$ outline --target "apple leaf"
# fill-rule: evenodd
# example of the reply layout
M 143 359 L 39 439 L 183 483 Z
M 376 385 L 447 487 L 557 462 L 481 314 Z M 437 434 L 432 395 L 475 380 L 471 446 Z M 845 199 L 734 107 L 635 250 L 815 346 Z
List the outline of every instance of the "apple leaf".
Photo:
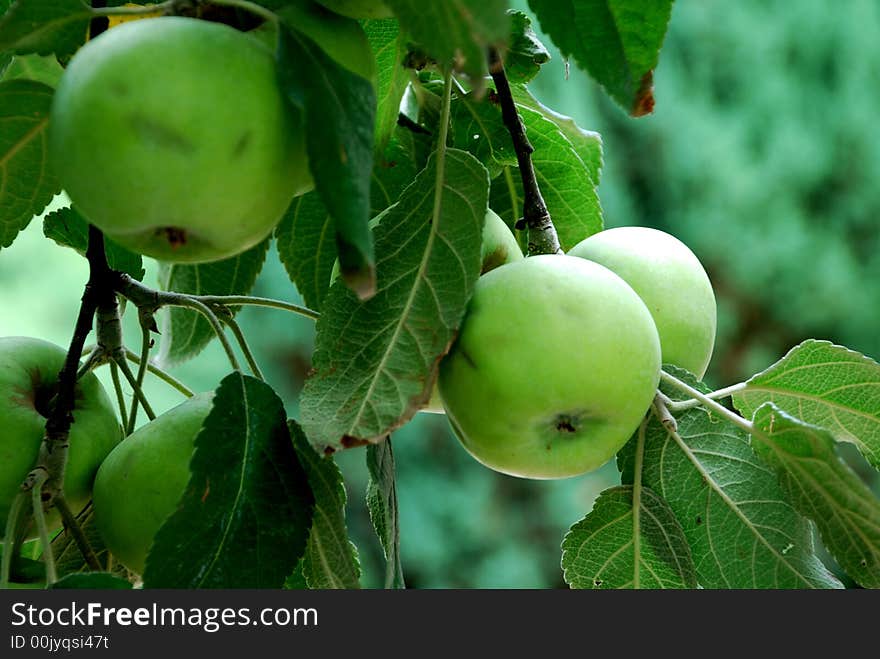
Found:
M 377 78 L 377 105 L 375 125 L 375 153 L 382 155 L 397 125 L 400 103 L 405 89 L 409 81 L 409 72 L 403 65 L 403 60 L 406 54 L 406 44 L 400 32 L 398 21 L 392 19 L 364 20 L 363 27 L 376 60 Z
M 246 295 L 251 291 L 264 263 L 270 242 L 269 238 L 258 245 L 234 257 L 213 262 L 195 265 L 160 263 L 159 282 L 162 290 L 198 295 Z M 161 342 L 159 361 L 168 364 L 177 364 L 195 356 L 216 336 L 211 326 L 199 312 L 188 308 L 172 307 L 163 311 L 161 323 Z M 240 309 L 231 307 L 234 314 Z
M 84 257 L 88 244 L 88 223 L 74 207 L 65 207 L 45 215 L 43 222 L 43 234 L 61 246 L 72 248 Z M 105 235 L 104 240 L 106 256 L 109 265 L 112 269 L 124 272 L 140 282 L 145 274 L 142 257 L 119 245 Z
M 40 82 L 54 88 L 58 83 L 63 72 L 62 67 L 55 56 L 26 55 L 13 57 L 4 70 L 1 65 L 2 75 L 0 79 L 4 80 L 21 79 L 26 79 Z
M 294 199 L 281 221 L 276 227 L 274 236 L 280 258 L 291 280 L 296 286 L 308 307 L 320 311 L 329 286 L 332 268 L 337 257 L 332 218 L 316 192 L 310 192 Z
M 440 358 L 449 350 L 479 275 L 481 232 L 487 206 L 488 174 L 475 158 L 464 152 L 449 148 L 445 153 L 443 179 L 438 186 L 437 156 L 433 156 L 376 228 L 378 289 L 375 297 L 363 303 L 338 282 L 331 286 L 318 321 L 312 376 L 306 381 L 301 400 L 302 424 L 311 442 L 321 449 L 382 441 L 390 431 L 408 421 L 429 398 Z
M 16 0 L 7 12 L 0 20 L 0 52 L 11 51 L 17 54 L 25 54 L 36 53 L 42 55 L 54 54 L 63 59 L 71 55 L 86 42 L 92 12 L 88 3 L 81 0 Z
M 484 94 L 478 96 L 472 92 L 464 96 L 457 97 L 451 104 L 450 146 L 470 152 L 488 169 L 490 178 L 495 179 L 507 167 L 517 167 L 517 158 L 509 132 L 503 122 L 499 105 Z
M 416 175 L 424 166 L 426 158 L 421 157 L 415 134 L 406 129 L 397 127 L 392 135 L 381 158 L 374 165 L 371 181 L 371 217 L 374 217 L 396 202 L 402 192 L 414 179 Z
M 132 589 L 132 585 L 129 581 L 113 574 L 104 572 L 73 573 L 63 577 L 49 587 L 50 590 L 72 589 L 83 590 L 81 589 L 102 590 L 127 590 Z
M 300 565 L 304 581 L 311 589 L 359 589 L 361 572 L 356 546 L 349 540 L 345 519 L 346 492 L 341 472 L 332 457 L 319 455 L 310 444 L 300 428 L 294 421 L 288 421 L 289 427 L 299 461 L 303 465 L 315 502 L 313 519 L 306 550 Z M 295 583 L 288 577 L 287 588 Z
M 603 226 L 602 211 L 594 181 L 597 175 L 582 159 L 578 152 L 586 148 L 581 143 L 577 149 L 559 126 L 539 112 L 517 103 L 517 108 L 525 124 L 528 138 L 535 150 L 531 157 L 538 183 L 557 232 L 563 250 L 567 251 L 583 239 L 602 230 Z M 518 169 L 506 167 L 502 177 L 493 183 L 490 205 L 511 227 L 522 215 L 523 194 L 521 180 Z
M 294 450 L 282 402 L 271 388 L 260 380 L 235 372 L 223 378 L 214 396 L 212 409 L 195 441 L 195 449 L 190 464 L 191 478 L 175 512 L 167 519 L 156 535 L 146 561 L 143 584 L 149 588 L 281 588 L 305 551 L 312 520 L 314 502 L 305 473 Z
M 552 122 L 570 142 L 578 155 L 586 166 L 594 185 L 599 186 L 601 171 L 604 165 L 602 140 L 599 133 L 580 128 L 572 118 L 554 111 L 538 101 L 524 85 L 512 85 L 511 89 L 517 106 L 524 107 L 539 113 L 546 119 Z
M 680 525 L 666 503 L 649 488 L 627 485 L 610 488 L 599 495 L 592 510 L 585 518 L 573 525 L 563 540 L 562 566 L 566 583 L 577 589 L 673 589 L 697 588 L 696 572 L 687 542 Z
M 370 177 L 373 161 L 373 138 L 376 97 L 372 82 L 354 73 L 337 63 L 310 39 L 297 31 L 294 25 L 282 23 L 279 29 L 278 50 L 279 76 L 289 100 L 303 111 L 309 164 L 319 197 L 333 218 L 342 278 L 361 300 L 370 298 L 376 291 L 375 259 L 371 233 L 368 226 L 370 206 Z
M 773 403 L 765 403 L 755 411 L 752 445 L 757 455 L 777 472 L 782 489 L 796 509 L 815 523 L 825 546 L 845 572 L 864 588 L 880 588 L 880 501 L 865 484 L 836 454 L 834 437 L 827 430 L 807 424 L 781 410 Z
M 386 563 L 385 588 L 404 589 L 405 585 L 400 554 L 399 514 L 395 475 L 395 465 L 390 435 L 385 441 L 367 447 L 366 459 L 369 475 L 366 498 L 371 521 L 384 552 Z
M 810 339 L 794 347 L 778 362 L 748 380 L 745 389 L 735 394 L 733 398 L 735 407 L 750 419 L 765 402 L 773 402 L 781 409 L 807 423 L 829 429 L 838 441 L 852 442 L 875 468 L 880 468 L 880 364 L 859 353 L 826 341 Z
M 647 426 L 643 456 L 642 481 L 666 501 L 679 521 L 690 546 L 700 585 L 706 588 L 841 588 L 841 584 L 827 571 L 815 554 L 810 524 L 792 508 L 773 473 L 753 452 L 746 432 L 700 408 L 692 408 L 677 416 L 678 433 L 671 433 L 653 416 Z M 618 455 L 624 485 L 634 481 L 635 436 Z M 671 367 L 663 367 L 680 379 L 705 392 L 707 388 L 685 371 Z M 683 400 L 687 396 L 663 383 L 660 388 L 673 400 Z
M 427 52 L 443 68 L 449 63 L 454 63 L 457 68 L 471 77 L 473 84 L 478 84 L 487 72 L 486 48 L 503 44 L 510 35 L 510 17 L 506 14 L 507 0 L 434 0 L 427 2 L 420 0 L 385 0 L 385 4 L 393 10 L 403 30 Z
M 529 5 L 539 20 L 543 31 L 548 34 L 566 58 L 573 57 L 578 66 L 589 73 L 621 107 L 636 117 L 648 114 L 654 109 L 653 75 L 670 18 L 673 0 L 529 0 Z
M 53 92 L 52 88 L 38 82 L 20 79 L 0 82 L 0 184 L 0 249 L 10 246 L 20 231 L 26 227 L 34 216 L 41 213 L 56 193 L 60 191 L 60 186 L 48 163 L 47 154 L 47 132 L 50 108 Z
M 333 231 L 333 220 L 316 192 L 311 192 L 294 199 L 275 231 L 279 256 L 290 278 L 310 308 L 320 311 L 330 285 L 331 274 L 337 255 Z M 411 134 L 399 128 L 387 146 L 386 157 L 375 162 L 371 180 L 371 216 L 375 216 L 397 201 L 399 194 L 415 177 L 415 155 Z
M 504 57 L 504 66 L 505 72 L 511 84 L 526 83 L 533 79 L 539 72 L 541 66 L 550 60 L 550 53 L 537 37 L 531 26 L 531 19 L 524 13 L 520 11 L 511 11 L 512 29 L 509 48 Z

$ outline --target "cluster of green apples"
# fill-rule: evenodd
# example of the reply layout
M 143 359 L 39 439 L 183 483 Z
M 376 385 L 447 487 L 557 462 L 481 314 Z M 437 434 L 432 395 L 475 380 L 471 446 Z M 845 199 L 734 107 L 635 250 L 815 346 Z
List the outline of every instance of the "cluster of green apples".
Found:
M 199 394 L 145 424 L 123 441 L 123 432 L 114 407 L 102 384 L 92 372 L 77 381 L 63 491 L 68 504 L 76 513 L 92 499 L 97 527 L 106 545 L 122 564 L 140 575 L 154 535 L 167 517 L 173 512 L 189 481 L 189 462 L 197 435 L 212 406 L 213 393 Z M 5 522 L 21 485 L 37 461 L 46 425 L 59 385 L 58 376 L 66 358 L 66 350 L 52 343 L 31 337 L 0 336 L 0 417 L 3 421 L 3 431 L 0 435 L 0 543 L 4 542 Z M 53 510 L 46 518 L 49 531 L 60 529 L 61 519 Z M 37 537 L 32 523 L 24 539 Z
M 486 466 L 509 475 L 539 479 L 572 477 L 597 469 L 619 451 L 636 430 L 655 397 L 662 363 L 670 363 L 703 377 L 713 351 L 716 326 L 716 305 L 711 283 L 699 260 L 687 246 L 670 234 L 652 228 L 624 227 L 603 231 L 585 239 L 564 255 L 542 255 L 523 259 L 521 254 L 480 277 L 455 344 L 439 365 L 438 390 L 427 409 L 434 412 L 442 404 L 454 433 L 468 452 Z

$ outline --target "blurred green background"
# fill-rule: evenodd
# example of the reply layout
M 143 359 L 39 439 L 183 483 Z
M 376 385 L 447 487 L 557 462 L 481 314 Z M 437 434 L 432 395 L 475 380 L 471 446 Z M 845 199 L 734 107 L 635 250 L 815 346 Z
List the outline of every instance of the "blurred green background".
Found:
M 704 263 L 715 286 L 719 307 L 717 349 L 705 380 L 716 387 L 737 382 L 766 367 L 805 337 L 827 338 L 877 358 L 880 352 L 880 141 L 875 132 L 880 71 L 880 4 L 874 0 L 800 0 L 796 3 L 765 0 L 681 0 L 675 4 L 669 32 L 655 77 L 656 109 L 652 117 L 629 119 L 574 65 L 566 78 L 564 61 L 546 38 L 554 57 L 531 86 L 542 101 L 604 137 L 605 163 L 600 192 L 608 226 L 647 225 L 670 231 L 690 245 Z M 613 463 L 588 476 L 556 482 L 533 482 L 497 475 L 474 462 L 452 437 L 444 417 L 422 414 L 394 435 L 402 529 L 401 546 L 407 585 L 414 587 L 562 587 L 559 546 L 566 529 L 589 510 L 597 493 L 618 481 Z M 0 334 L 36 335 L 63 345 L 68 343 L 87 270 L 84 259 L 42 238 L 41 223 L 35 221 L 0 258 Z M 314 325 L 308 320 L 267 309 L 247 308 L 239 316 L 270 382 L 285 399 L 291 416 L 297 415 L 297 396 L 310 364 Z M 372 534 L 364 503 L 366 476 L 363 450 L 353 449 L 339 456 L 349 491 L 349 525 L 363 561 L 365 586 L 382 586 L 382 552 Z M 212 389 L 229 368 L 216 342 L 197 358 L 172 370 L 196 390 Z M 295 300 L 295 293 L 277 259 L 271 254 L 254 294 Z M 146 392 L 160 411 L 180 402 L 179 394 L 151 378 Z M 130 313 L 125 330 L 132 346 L 138 345 L 138 329 Z M 151 263 L 147 282 L 155 282 L 155 268 Z

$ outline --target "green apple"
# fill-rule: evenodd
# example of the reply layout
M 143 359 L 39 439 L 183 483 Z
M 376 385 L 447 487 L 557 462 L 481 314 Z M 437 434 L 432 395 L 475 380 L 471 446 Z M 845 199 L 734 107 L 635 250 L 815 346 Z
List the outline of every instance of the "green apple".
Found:
M 370 19 L 389 18 L 393 16 L 391 9 L 381 0 L 317 0 L 318 3 L 338 14 L 356 19 Z
M 57 392 L 58 376 L 66 358 L 66 350 L 52 343 L 29 337 L 0 337 L 0 539 L 2 539 L 10 507 L 22 483 L 37 461 L 52 400 Z M 69 449 L 64 481 L 64 494 L 69 505 L 76 512 L 86 505 L 90 497 L 94 478 L 100 464 L 122 438 L 122 430 L 111 401 L 96 376 L 90 373 L 80 378 L 76 386 L 72 423 L 69 435 Z M 52 529 L 59 527 L 58 513 L 51 513 L 47 521 Z
M 502 218 L 490 209 L 486 213 L 482 235 L 481 256 L 482 261 L 481 275 L 486 273 L 502 265 L 524 259 L 524 257 L 515 237 Z M 439 389 L 435 383 L 430 400 L 420 411 L 428 413 L 444 414 L 445 411 Z
M 100 467 L 94 485 L 93 504 L 96 527 L 110 552 L 131 571 L 141 575 L 154 536 L 167 518 L 174 512 L 190 478 L 189 463 L 193 452 L 195 439 L 212 407 L 213 392 L 196 395 L 140 427 L 113 450 Z
M 564 255 L 538 255 L 507 265 L 480 278 L 453 349 L 440 363 L 439 386 L 449 420 L 464 447 L 482 464 L 509 475 L 540 479 L 571 477 L 596 469 L 613 456 L 632 435 L 651 404 L 659 379 L 661 361 L 658 333 L 644 303 L 624 281 L 602 265 Z
M 615 272 L 631 286 L 647 305 L 652 315 L 660 337 L 663 361 L 684 368 L 702 379 L 713 353 L 716 329 L 716 303 L 711 283 L 699 260 L 689 248 L 677 238 L 663 231 L 642 227 L 621 227 L 603 231 L 586 238 L 567 253 L 599 263 Z
M 72 58 L 54 95 L 49 124 L 49 153 L 52 166 L 73 203 L 94 224 L 120 244 L 142 254 L 172 262 L 204 262 L 229 257 L 250 248 L 269 235 L 294 196 L 313 187 L 305 150 L 302 117 L 286 100 L 279 88 L 273 52 L 257 39 L 223 24 L 182 17 L 161 17 L 123 23 L 84 45 Z

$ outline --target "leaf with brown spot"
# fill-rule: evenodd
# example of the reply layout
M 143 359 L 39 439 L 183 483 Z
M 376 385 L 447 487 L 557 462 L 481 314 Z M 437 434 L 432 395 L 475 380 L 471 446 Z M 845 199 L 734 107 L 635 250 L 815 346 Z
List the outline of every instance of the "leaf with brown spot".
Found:
M 654 108 L 653 71 L 656 67 L 670 17 L 673 0 L 529 0 L 529 5 L 539 19 L 542 29 L 549 35 L 565 57 L 572 57 L 580 68 L 589 73 L 621 107 L 636 117 L 649 114 Z

